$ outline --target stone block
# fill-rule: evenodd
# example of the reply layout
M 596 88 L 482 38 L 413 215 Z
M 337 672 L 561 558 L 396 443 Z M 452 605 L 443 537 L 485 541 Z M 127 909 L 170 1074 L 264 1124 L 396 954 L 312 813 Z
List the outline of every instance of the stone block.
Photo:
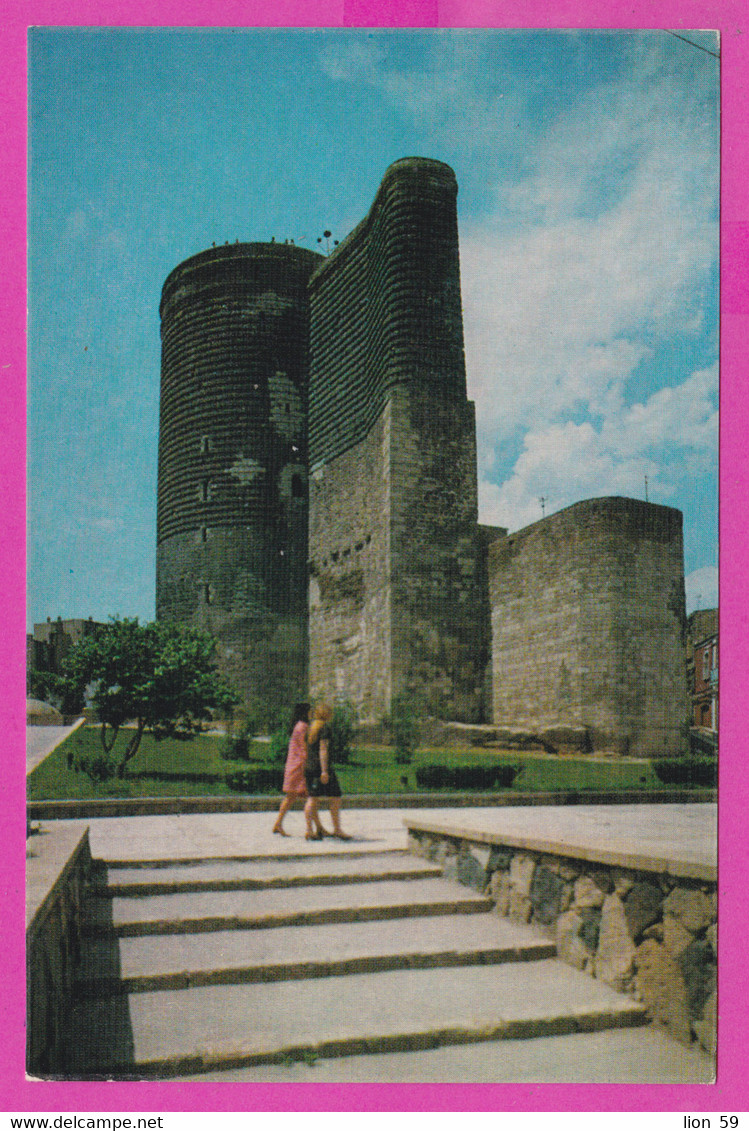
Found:
M 580 933 L 583 941 L 591 952 L 595 953 L 599 944 L 602 913 L 600 909 L 594 908 L 585 908 L 578 911 L 582 924 Z
M 618 990 L 624 990 L 630 983 L 634 967 L 635 948 L 630 935 L 622 902 L 617 895 L 613 894 L 606 897 L 601 910 L 600 930 L 595 965 L 595 976 Z
M 587 908 L 602 907 L 604 900 L 604 894 L 592 878 L 588 876 L 582 876 L 575 882 L 574 889 L 574 907 L 578 909 L 583 908 Z
M 482 864 L 471 851 L 462 851 L 449 856 L 444 862 L 443 871 L 445 877 L 455 880 L 463 885 L 480 892 L 484 891 L 486 884 L 486 872 Z
M 687 988 L 679 966 L 663 947 L 653 939 L 647 939 L 637 948 L 636 957 L 637 973 L 635 983 L 641 998 L 654 1020 L 666 1027 L 674 1038 L 684 1043 L 691 1043 L 691 1028 L 687 996 Z
M 713 923 L 708 928 L 705 936 L 710 945 L 714 956 L 717 960 L 718 952 L 718 938 L 717 923 Z
M 707 1000 L 705 1004 L 702 1017 L 693 1023 L 693 1027 L 698 1040 L 703 1049 L 711 1055 L 715 1056 L 717 1043 L 717 995 L 714 991 Z
M 533 907 L 533 920 L 546 925 L 553 923 L 559 915 L 561 900 L 565 885 L 563 880 L 543 866 L 537 866 L 533 874 L 530 896 Z
M 514 854 L 514 850 L 506 846 L 492 846 L 490 850 L 486 867 L 487 873 L 493 873 L 497 871 L 508 871 Z
M 637 941 L 645 929 L 660 919 L 662 911 L 663 894 L 659 886 L 645 882 L 638 882 L 633 885 L 626 897 L 624 904 L 625 914 L 630 933 L 633 940 Z
M 598 870 L 591 873 L 591 876 L 594 882 L 604 894 L 609 894 L 614 891 L 614 880 L 612 874 L 608 871 L 602 870 Z
M 715 917 L 715 901 L 701 890 L 676 887 L 666 898 L 663 905 L 664 913 L 670 914 L 688 930 L 696 934 L 708 927 Z
M 562 748 L 587 753 L 593 750 L 589 731 L 587 727 L 579 726 L 558 726 L 543 727 L 539 733 L 540 737 L 549 744 L 558 749 Z
M 626 897 L 632 889 L 635 883 L 634 879 L 629 873 L 621 872 L 615 872 L 611 877 L 611 887 L 607 890 L 614 891 L 622 900 Z
M 666 914 L 663 919 L 661 936 L 664 945 L 669 954 L 676 957 L 692 943 L 695 936 L 683 926 L 680 921 L 670 914 Z
M 530 897 L 526 895 L 513 890 L 510 894 L 509 908 L 508 913 L 510 918 L 514 921 L 521 923 L 526 923 L 530 922 L 533 908 Z
M 687 990 L 687 1002 L 691 1020 L 702 1018 L 706 1003 L 716 988 L 716 968 L 713 962 L 711 947 L 705 939 L 694 941 L 681 952 L 677 959 Z
M 449 861 L 453 860 L 458 854 L 459 850 L 457 845 L 453 840 L 443 839 L 436 843 L 432 859 L 445 869 Z
M 582 934 L 584 923 L 582 917 L 577 911 L 572 910 L 561 914 L 556 922 L 555 937 L 558 958 L 580 970 L 585 970 L 591 967 L 593 960 L 593 951 L 587 946 Z
M 509 915 L 512 888 L 511 887 L 508 873 L 494 873 L 490 881 L 488 893 L 490 898 L 495 901 L 495 911 L 500 915 L 504 917 Z
M 518 895 L 522 895 L 527 898 L 530 894 L 536 862 L 532 857 L 519 854 L 512 859 L 510 867 L 510 880 L 512 888 Z

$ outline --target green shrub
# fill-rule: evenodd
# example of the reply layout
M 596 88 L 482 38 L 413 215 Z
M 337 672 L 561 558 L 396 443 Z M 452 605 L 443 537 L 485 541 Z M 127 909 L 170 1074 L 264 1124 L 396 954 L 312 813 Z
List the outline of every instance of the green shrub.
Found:
M 718 769 L 717 760 L 708 758 L 686 758 L 684 759 L 661 759 L 652 763 L 653 768 L 659 780 L 665 784 L 677 784 L 689 786 L 713 788 L 717 787 Z
M 415 773 L 417 785 L 421 788 L 438 789 L 456 789 L 479 790 L 507 789 L 511 787 L 515 778 L 519 772 L 519 767 L 514 765 L 464 765 L 426 764 L 417 767 Z
M 220 754 L 223 759 L 233 761 L 249 761 L 251 749 L 251 734 L 249 733 L 245 724 L 239 732 L 233 732 L 229 730 L 223 743 L 222 744 Z
M 268 757 L 270 761 L 281 765 L 285 764 L 288 752 L 290 737 L 288 725 L 288 720 L 277 720 L 275 727 L 272 733 L 268 747 Z
M 356 712 L 352 704 L 348 702 L 344 702 L 337 705 L 334 709 L 332 719 L 328 725 L 330 758 L 333 765 L 344 765 L 349 763 L 353 750 L 353 741 L 356 734 L 358 723 Z
M 71 749 L 67 756 L 68 767 L 78 773 L 84 773 L 93 783 L 101 783 L 111 779 L 116 775 L 117 766 L 114 760 L 101 753 L 77 756 Z
M 259 766 L 251 769 L 238 771 L 227 775 L 225 780 L 228 788 L 233 791 L 251 794 L 256 793 L 281 792 L 282 778 L 277 768 Z
M 390 713 L 384 720 L 390 731 L 393 744 L 395 748 L 395 760 L 397 764 L 406 764 L 410 763 L 419 745 L 419 736 L 418 721 L 419 713 L 417 704 L 412 697 L 406 694 L 399 694 L 392 699 Z

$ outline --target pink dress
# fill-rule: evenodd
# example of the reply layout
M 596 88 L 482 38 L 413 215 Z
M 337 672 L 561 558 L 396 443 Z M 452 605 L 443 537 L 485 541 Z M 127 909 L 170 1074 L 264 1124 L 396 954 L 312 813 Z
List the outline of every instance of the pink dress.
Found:
M 282 789 L 285 794 L 306 795 L 305 766 L 307 758 L 306 736 L 308 728 L 308 723 L 299 720 L 295 725 L 290 738 Z

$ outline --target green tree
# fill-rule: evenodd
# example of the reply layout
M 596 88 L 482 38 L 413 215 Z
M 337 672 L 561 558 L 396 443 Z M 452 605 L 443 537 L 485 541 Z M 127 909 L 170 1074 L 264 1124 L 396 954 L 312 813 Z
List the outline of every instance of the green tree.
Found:
M 408 764 L 412 759 L 419 745 L 419 731 L 418 720 L 420 712 L 418 704 L 413 697 L 404 693 L 396 696 L 392 699 L 390 713 L 384 721 L 390 730 L 395 752 L 395 761 L 399 764 Z
M 357 714 L 353 705 L 346 701 L 335 705 L 329 726 L 331 759 L 334 765 L 343 765 L 349 763 L 353 750 L 353 744 L 358 728 Z
M 218 673 L 215 663 L 215 642 L 209 634 L 195 628 L 160 622 L 140 625 L 137 619 L 117 618 L 82 640 L 66 657 L 62 675 L 67 694 L 81 703 L 87 693 L 101 724 L 101 743 L 106 756 L 112 752 L 121 728 L 127 721 L 135 724 L 120 752 L 116 765 L 117 777 L 124 777 L 127 764 L 137 752 L 144 732 L 149 731 L 157 739 L 168 737 L 189 737 L 201 730 L 214 711 L 227 715 L 238 702 L 238 697 Z

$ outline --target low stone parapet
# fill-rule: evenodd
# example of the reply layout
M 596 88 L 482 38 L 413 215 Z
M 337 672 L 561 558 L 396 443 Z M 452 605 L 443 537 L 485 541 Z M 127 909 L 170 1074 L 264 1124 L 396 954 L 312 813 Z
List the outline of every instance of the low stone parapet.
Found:
M 444 874 L 494 899 L 496 913 L 515 922 L 529 924 L 556 942 L 558 958 L 644 1003 L 653 1020 L 684 1044 L 697 1041 L 708 1053 L 715 1053 L 717 933 L 717 888 L 708 868 L 688 861 L 681 868 L 631 866 L 628 861 L 596 860 L 594 851 L 578 855 L 525 845 L 503 843 L 501 833 L 479 837 L 462 836 L 406 818 L 411 852 L 442 865 Z
M 83 903 L 91 865 L 88 830 L 59 827 L 40 830 L 27 840 L 26 933 L 27 989 L 27 1071 L 33 1076 L 49 1077 L 65 1074 L 69 1055 L 69 1023 L 73 1000 L 73 988 L 80 958 Z

